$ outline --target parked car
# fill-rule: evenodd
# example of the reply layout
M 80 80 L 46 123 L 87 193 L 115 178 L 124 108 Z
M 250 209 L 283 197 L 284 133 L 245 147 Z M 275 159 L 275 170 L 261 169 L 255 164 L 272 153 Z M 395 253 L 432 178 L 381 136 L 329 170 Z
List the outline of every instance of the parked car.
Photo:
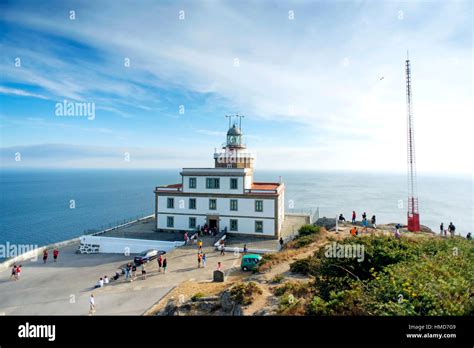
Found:
M 257 254 L 244 254 L 242 258 L 241 264 L 241 268 L 243 271 L 247 271 L 255 269 L 262 258 L 263 257 Z
M 145 251 L 139 255 L 134 258 L 134 261 L 135 265 L 139 266 L 144 263 L 146 263 L 155 259 L 161 255 L 166 254 L 166 252 L 164 251 L 159 251 L 154 249 L 150 249 Z

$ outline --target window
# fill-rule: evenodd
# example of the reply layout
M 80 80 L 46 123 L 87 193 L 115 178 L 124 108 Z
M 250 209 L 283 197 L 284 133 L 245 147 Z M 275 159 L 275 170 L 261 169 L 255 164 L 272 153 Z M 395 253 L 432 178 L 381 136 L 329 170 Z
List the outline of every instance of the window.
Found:
M 173 209 L 174 207 L 174 198 L 168 198 L 167 201 L 167 208 L 169 209 Z
M 236 219 L 230 219 L 230 231 L 238 231 L 238 220 Z
M 192 177 L 190 178 L 189 179 L 189 188 L 191 189 L 195 189 L 196 187 L 196 178 Z
M 209 209 L 212 210 L 216 210 L 217 208 L 217 204 L 216 199 L 209 199 Z
M 191 229 L 195 229 L 196 227 L 196 218 L 194 217 L 190 217 L 189 220 L 189 228 Z
M 238 200 L 234 199 L 231 199 L 230 202 L 230 210 L 233 211 L 237 211 L 238 209 Z
M 174 227 L 174 217 L 170 216 L 168 216 L 167 219 L 167 227 L 171 228 Z
M 230 189 L 238 189 L 238 179 L 236 178 L 230 178 Z
M 255 203 L 255 211 L 258 212 L 263 212 L 263 200 L 256 200 Z
M 219 189 L 220 187 L 220 179 L 218 178 L 206 178 L 206 188 L 209 189 Z
M 255 232 L 259 233 L 263 233 L 263 221 L 261 221 L 257 220 L 256 222 L 255 220 Z
M 189 201 L 189 209 L 196 209 L 196 199 L 194 198 L 190 198 Z

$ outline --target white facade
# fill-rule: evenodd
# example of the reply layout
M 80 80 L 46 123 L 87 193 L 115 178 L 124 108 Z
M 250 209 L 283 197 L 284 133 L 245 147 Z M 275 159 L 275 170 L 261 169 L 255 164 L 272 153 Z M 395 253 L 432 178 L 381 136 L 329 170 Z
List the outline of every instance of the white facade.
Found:
M 228 131 L 228 143 L 224 151 L 225 156 L 214 153 L 215 168 L 185 168 L 181 171 L 182 183 L 157 187 L 155 191 L 155 206 L 156 226 L 157 230 L 185 231 L 195 231 L 206 224 L 210 227 L 216 227 L 220 231 L 224 230 L 230 233 L 278 238 L 283 224 L 284 216 L 284 183 L 257 183 L 253 181 L 253 156 L 247 152 L 241 152 L 246 148 L 242 145 L 240 129 L 233 127 Z

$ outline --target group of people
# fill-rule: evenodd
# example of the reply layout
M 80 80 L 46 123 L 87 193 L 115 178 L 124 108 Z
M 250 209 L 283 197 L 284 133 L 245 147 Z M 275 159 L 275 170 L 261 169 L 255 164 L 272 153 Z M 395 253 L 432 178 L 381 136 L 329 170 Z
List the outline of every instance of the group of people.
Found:
M 95 284 L 95 288 L 101 288 L 110 283 L 109 278 L 105 275 L 102 279 L 102 277 L 98 279 L 96 286 Z
M 11 280 L 18 280 L 20 279 L 21 269 L 22 265 L 18 265 L 18 267 L 15 263 L 12 268 L 11 275 Z
M 161 255 L 159 255 L 157 259 L 158 266 L 158 270 L 160 273 L 163 269 L 163 273 L 166 273 L 167 267 L 167 259 Z
M 200 228 L 200 235 L 204 234 L 205 235 L 215 236 L 218 234 L 218 230 L 216 226 L 212 227 L 210 227 L 206 224 Z
M 447 236 L 448 232 L 453 238 L 455 236 L 455 232 L 456 228 L 452 222 L 448 225 L 448 229 L 444 229 L 444 224 L 443 221 L 440 225 L 440 236 L 448 237 Z
M 362 217 L 362 226 L 366 228 L 368 227 L 369 221 L 367 218 L 367 216 L 366 212 L 363 212 Z M 377 216 L 373 215 L 370 220 L 370 222 L 375 230 L 376 228 L 376 217 Z M 353 211 L 351 221 L 353 225 L 356 224 L 356 213 L 357 212 Z M 341 213 L 338 218 L 338 221 L 341 222 L 345 222 L 346 220 L 343 214 Z
M 53 251 L 53 256 L 54 262 L 56 262 L 58 258 L 59 254 L 59 251 L 56 247 Z M 43 252 L 43 262 L 46 263 L 48 258 L 48 251 L 46 248 Z
M 206 267 L 206 263 L 207 257 L 206 259 L 206 254 L 201 251 L 203 250 L 199 250 L 197 255 L 198 267 L 199 268 L 201 268 L 201 265 L 202 263 L 202 267 L 204 268 Z

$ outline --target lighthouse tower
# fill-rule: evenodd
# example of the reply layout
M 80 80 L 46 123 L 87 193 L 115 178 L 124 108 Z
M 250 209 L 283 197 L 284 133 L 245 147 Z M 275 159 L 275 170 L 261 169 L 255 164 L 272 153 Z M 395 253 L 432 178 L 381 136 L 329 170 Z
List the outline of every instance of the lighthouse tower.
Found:
M 244 116 L 238 114 L 234 116 L 226 116 L 229 120 L 229 129 L 227 133 L 226 142 L 222 147 L 222 151 L 219 152 L 215 151 L 214 156 L 215 164 L 215 168 L 247 168 L 253 171 L 253 167 L 255 158 L 252 153 L 248 151 L 243 140 L 243 134 L 241 128 L 241 120 Z M 239 119 L 239 125 L 231 122 L 233 117 Z
M 229 117 L 229 127 L 227 132 L 226 141 L 219 150 L 214 150 L 214 167 L 208 168 L 183 168 L 180 174 L 182 178 L 180 183 L 155 187 L 155 218 L 157 231 L 173 231 L 180 232 L 184 230 L 193 233 L 201 230 L 215 233 L 222 232 L 244 236 L 253 236 L 280 239 L 285 217 L 284 195 L 285 187 L 282 181 L 274 182 L 254 182 L 254 156 L 247 150 L 243 140 L 241 125 L 242 116 L 237 115 Z M 232 123 L 237 118 L 239 122 Z

